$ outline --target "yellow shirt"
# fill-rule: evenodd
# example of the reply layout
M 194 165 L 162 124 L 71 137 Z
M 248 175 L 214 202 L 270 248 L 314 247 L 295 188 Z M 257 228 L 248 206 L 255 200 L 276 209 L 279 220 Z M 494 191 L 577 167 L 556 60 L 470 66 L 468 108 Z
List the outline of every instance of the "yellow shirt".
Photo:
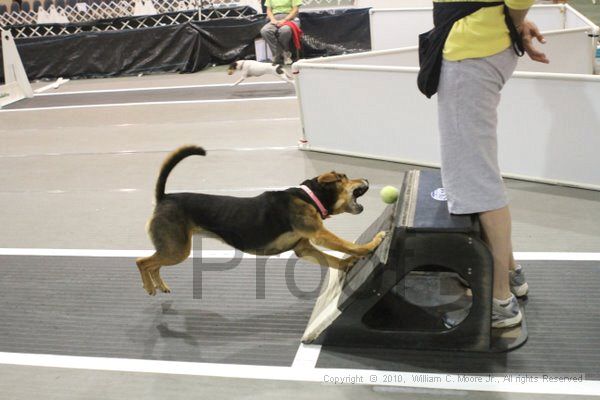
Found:
M 443 53 L 444 59 L 455 61 L 471 58 L 480 58 L 490 56 L 498 53 L 504 50 L 510 46 L 511 42 L 508 29 L 505 22 L 503 6 L 497 6 L 483 8 L 455 23 L 446 41 Z M 510 8 L 519 10 L 528 9 L 534 2 L 534 0 L 504 0 L 505 4 Z M 432 0 L 436 2 L 469 1 L 467 0 Z M 475 0 L 473 1 L 494 2 L 500 0 Z
M 282 13 L 289 14 L 293 8 L 293 7 L 298 6 L 298 7 L 302 5 L 302 0 L 265 0 L 265 6 L 272 9 L 273 14 L 278 14 Z

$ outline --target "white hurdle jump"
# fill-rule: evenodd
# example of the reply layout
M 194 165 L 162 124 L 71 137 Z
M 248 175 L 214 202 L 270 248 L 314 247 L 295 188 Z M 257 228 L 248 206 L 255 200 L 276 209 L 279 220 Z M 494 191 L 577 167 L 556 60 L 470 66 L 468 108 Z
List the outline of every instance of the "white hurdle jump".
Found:
M 34 96 L 33 91 L 24 68 L 13 38 L 10 31 L 1 30 L 1 35 L 5 85 L 0 85 L 0 108 L 25 98 L 30 98 Z

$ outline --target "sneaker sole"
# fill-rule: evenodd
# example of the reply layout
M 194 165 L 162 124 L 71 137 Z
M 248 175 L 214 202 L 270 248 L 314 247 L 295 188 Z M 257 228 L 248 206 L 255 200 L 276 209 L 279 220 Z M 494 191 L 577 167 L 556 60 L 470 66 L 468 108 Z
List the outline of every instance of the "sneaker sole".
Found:
M 504 319 L 496 322 L 492 322 L 492 328 L 507 328 L 516 326 L 520 324 L 522 320 L 522 314 L 519 310 L 519 313 L 515 316 L 511 318 Z
M 522 297 L 527 295 L 528 291 L 528 285 L 529 284 L 525 283 L 522 285 L 517 287 L 513 286 L 510 287 L 512 293 L 517 297 Z

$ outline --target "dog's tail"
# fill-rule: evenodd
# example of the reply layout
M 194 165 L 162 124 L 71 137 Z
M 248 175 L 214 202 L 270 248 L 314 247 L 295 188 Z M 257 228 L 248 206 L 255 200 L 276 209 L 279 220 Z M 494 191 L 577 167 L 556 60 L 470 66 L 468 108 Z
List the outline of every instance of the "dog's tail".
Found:
M 199 155 L 203 156 L 207 154 L 203 148 L 196 146 L 188 145 L 190 146 L 184 146 L 171 153 L 162 165 L 156 185 L 155 194 L 157 204 L 165 197 L 165 191 L 166 181 L 170 173 L 177 164 L 185 158 L 194 155 Z

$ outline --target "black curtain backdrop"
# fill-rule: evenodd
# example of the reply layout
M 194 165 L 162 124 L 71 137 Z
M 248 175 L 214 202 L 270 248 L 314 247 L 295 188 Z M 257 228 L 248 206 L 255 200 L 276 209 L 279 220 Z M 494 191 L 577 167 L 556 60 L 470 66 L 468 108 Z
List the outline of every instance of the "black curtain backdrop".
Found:
M 16 43 L 22 60 L 30 80 L 42 79 L 107 77 L 165 72 L 196 72 L 211 64 L 226 64 L 238 59 L 250 59 L 255 57 L 254 39 L 260 36 L 260 30 L 267 21 L 265 14 L 240 18 L 227 18 L 190 22 L 174 25 L 115 31 L 91 31 L 93 26 L 120 25 L 137 17 L 98 21 L 93 25 L 87 24 L 88 31 L 70 35 L 17 39 Z M 304 57 L 328 56 L 370 50 L 369 9 L 349 9 L 300 14 L 301 27 L 304 32 L 302 53 Z M 0 82 L 4 80 L 4 72 L 0 68 Z
M 267 21 L 265 15 L 260 15 L 252 18 L 236 19 L 218 19 L 192 23 L 199 33 L 204 47 L 209 54 L 210 63 L 217 64 L 227 64 L 238 59 L 254 58 L 255 54 L 254 39 L 260 36 L 260 31 Z
M 301 28 L 305 34 L 303 41 L 303 55 L 307 58 L 323 56 L 330 56 L 371 50 L 369 9 L 345 9 L 343 10 L 330 10 L 318 12 L 300 13 Z
M 134 30 L 112 31 L 94 33 L 89 32 L 72 35 L 18 40 L 17 44 L 20 55 L 30 81 L 36 79 L 65 77 L 72 78 L 107 77 L 122 75 L 135 75 L 140 73 L 165 72 L 183 72 L 201 69 L 209 63 L 209 55 L 202 45 L 197 29 L 191 24 L 183 24 L 169 26 Z

